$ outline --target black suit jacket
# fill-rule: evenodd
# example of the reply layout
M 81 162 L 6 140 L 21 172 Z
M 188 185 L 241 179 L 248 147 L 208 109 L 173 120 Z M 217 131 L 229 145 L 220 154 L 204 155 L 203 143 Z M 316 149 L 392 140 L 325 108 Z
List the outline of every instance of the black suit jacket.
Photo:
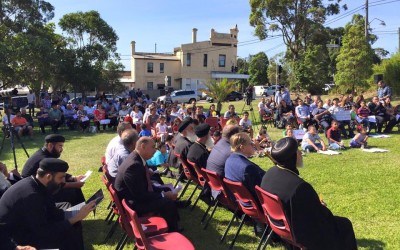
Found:
M 137 152 L 133 151 L 123 162 L 119 167 L 117 175 L 115 181 L 115 188 L 120 199 L 125 199 L 130 201 L 133 207 L 137 204 L 144 203 L 151 201 L 155 199 L 161 199 L 162 197 L 160 193 L 156 192 L 148 192 L 148 185 L 146 169 L 141 158 Z
M 262 179 L 261 188 L 269 192 L 278 196 L 281 200 L 284 207 L 284 211 L 287 217 L 294 236 L 296 240 L 310 250 L 315 249 L 345 249 L 338 245 L 338 229 L 333 215 L 329 209 L 321 204 L 318 195 L 311 185 L 303 180 L 296 174 L 279 168 L 275 166 L 268 170 Z

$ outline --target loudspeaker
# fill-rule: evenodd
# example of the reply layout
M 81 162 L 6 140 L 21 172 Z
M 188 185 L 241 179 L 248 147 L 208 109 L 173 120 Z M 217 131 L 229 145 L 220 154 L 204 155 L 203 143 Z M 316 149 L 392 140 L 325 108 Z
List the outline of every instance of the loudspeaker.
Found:
M 378 82 L 383 80 L 383 74 L 377 74 L 375 75 L 374 76 L 374 83 L 377 84 Z

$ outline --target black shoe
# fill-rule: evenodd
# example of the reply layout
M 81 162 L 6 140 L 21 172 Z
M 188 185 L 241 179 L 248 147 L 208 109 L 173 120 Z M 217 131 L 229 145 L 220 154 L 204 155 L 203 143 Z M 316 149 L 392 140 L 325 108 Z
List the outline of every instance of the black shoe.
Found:
M 185 208 L 189 206 L 190 206 L 191 202 L 191 200 L 183 201 L 179 200 L 175 202 L 178 209 L 179 208 Z
M 168 171 L 166 175 L 167 178 L 176 178 L 175 174 L 171 171 Z

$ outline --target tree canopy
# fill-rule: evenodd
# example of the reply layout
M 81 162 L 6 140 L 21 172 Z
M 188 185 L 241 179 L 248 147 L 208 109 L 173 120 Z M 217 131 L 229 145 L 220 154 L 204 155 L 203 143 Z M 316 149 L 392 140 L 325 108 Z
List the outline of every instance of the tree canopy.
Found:
M 250 62 L 248 68 L 249 76 L 250 74 L 249 83 L 252 85 L 265 85 L 269 83 L 268 74 L 268 69 L 269 61 L 267 55 L 263 52 L 259 52 L 259 53 L 251 57 Z
M 372 51 L 371 47 L 364 34 L 364 18 L 360 15 L 354 15 L 351 22 L 346 25 L 343 40 L 343 45 L 340 50 L 337 60 L 337 72 L 334 77 L 337 87 L 341 90 L 346 92 L 350 91 L 354 93 L 357 90 L 363 90 L 368 86 L 367 79 L 372 75 L 372 60 L 374 52 Z

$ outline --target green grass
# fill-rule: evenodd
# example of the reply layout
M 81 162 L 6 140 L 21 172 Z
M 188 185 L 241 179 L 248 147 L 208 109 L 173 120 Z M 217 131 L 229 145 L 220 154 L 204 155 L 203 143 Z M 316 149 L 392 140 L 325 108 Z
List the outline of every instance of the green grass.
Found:
M 391 150 L 390 152 L 378 154 L 365 153 L 357 149 L 350 149 L 337 156 L 328 156 L 317 154 L 307 154 L 304 158 L 304 168 L 300 170 L 301 177 L 312 184 L 318 194 L 322 194 L 324 199 L 328 206 L 335 215 L 348 217 L 353 223 L 359 249 L 400 249 L 400 194 L 399 190 L 400 176 L 398 172 L 400 153 L 399 147 L 400 137 L 396 128 L 391 138 L 383 139 L 369 139 L 370 145 Z M 110 139 L 115 136 L 114 132 L 110 132 L 95 134 L 83 134 L 73 131 L 61 130 L 67 139 L 61 159 L 67 161 L 70 166 L 70 174 L 83 174 L 88 170 L 93 170 L 94 174 L 89 178 L 83 189 L 87 198 L 99 188 L 105 189 L 100 179 L 100 175 L 97 171 L 100 165 L 100 160 Z M 183 234 L 191 240 L 197 249 L 227 249 L 237 227 L 237 223 L 233 226 L 227 238 L 227 243 L 219 245 L 219 240 L 232 215 L 219 207 L 207 230 L 203 230 L 199 222 L 206 207 L 201 201 L 192 213 L 187 209 L 180 210 L 181 223 L 185 228 Z M 121 229 L 117 230 L 112 239 L 104 245 L 103 240 L 110 227 L 103 221 L 107 213 L 108 199 L 102 203 L 96 212 L 96 216 L 90 215 L 84 222 L 84 236 L 87 249 L 114 249 L 121 234 Z M 252 231 L 252 226 L 245 224 L 235 246 L 235 249 L 256 249 L 258 240 Z M 44 136 L 36 132 L 34 141 L 24 138 L 23 141 L 29 153 L 32 154 L 43 145 Z M 13 164 L 12 155 L 7 138 L 0 160 L 10 168 Z M 15 143 L 19 170 L 27 159 L 18 142 Z M 266 158 L 255 158 L 254 161 L 265 170 L 271 167 L 272 163 Z M 269 128 L 269 133 L 274 140 L 281 138 L 282 132 L 274 128 Z M 243 101 L 236 104 L 237 112 L 241 111 Z M 125 249 L 132 249 L 134 244 L 130 243 Z M 252 104 L 256 109 L 256 101 Z

